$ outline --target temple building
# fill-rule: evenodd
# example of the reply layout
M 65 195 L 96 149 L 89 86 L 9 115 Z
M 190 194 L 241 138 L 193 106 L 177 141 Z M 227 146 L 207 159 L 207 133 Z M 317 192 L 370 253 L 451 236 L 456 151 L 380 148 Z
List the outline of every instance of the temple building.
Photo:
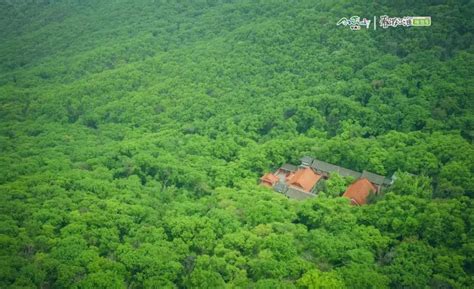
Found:
M 298 199 L 304 199 L 315 196 L 313 190 L 315 186 L 321 178 L 322 176 L 307 166 L 302 165 L 298 167 L 290 164 L 285 164 L 273 173 L 266 173 L 260 180 L 262 185 L 273 188 L 278 192 L 282 193 L 291 198 Z
M 300 200 L 316 196 L 316 186 L 321 179 L 329 179 L 332 173 L 336 172 L 343 177 L 350 177 L 356 180 L 346 189 L 343 196 L 351 200 L 351 204 L 356 205 L 362 205 L 367 203 L 367 199 L 370 194 L 378 194 L 386 187 L 392 184 L 393 178 L 388 178 L 364 170 L 362 173 L 345 168 L 306 156 L 301 159 L 301 163 L 298 167 L 291 164 L 285 164 L 279 168 L 273 173 L 266 173 L 260 180 L 261 184 L 287 196 L 287 197 Z
M 356 181 L 349 186 L 346 190 L 343 196 L 350 200 L 352 205 L 361 205 L 366 204 L 368 199 L 369 195 L 377 192 L 377 188 L 366 178 L 361 178 Z

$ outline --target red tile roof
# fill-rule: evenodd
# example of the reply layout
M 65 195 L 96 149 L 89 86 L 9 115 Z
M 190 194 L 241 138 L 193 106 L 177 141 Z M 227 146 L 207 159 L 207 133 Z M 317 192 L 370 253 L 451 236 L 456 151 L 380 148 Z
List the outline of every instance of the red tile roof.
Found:
M 287 178 L 287 184 L 293 186 L 297 187 L 307 192 L 310 192 L 314 186 L 319 180 L 321 177 L 321 175 L 315 173 L 311 168 L 307 167 L 303 168 L 301 168 L 294 173 L 295 174 L 290 174 Z
M 278 182 L 279 178 L 273 174 L 272 173 L 268 173 L 266 174 L 260 178 L 261 182 L 261 184 L 266 186 L 269 187 L 273 187 L 274 184 Z
M 375 186 L 367 179 L 363 178 L 358 180 L 349 186 L 343 195 L 343 197 L 350 199 L 352 204 L 360 205 L 365 204 L 366 204 L 367 200 L 367 198 L 371 192 L 375 192 L 377 191 Z

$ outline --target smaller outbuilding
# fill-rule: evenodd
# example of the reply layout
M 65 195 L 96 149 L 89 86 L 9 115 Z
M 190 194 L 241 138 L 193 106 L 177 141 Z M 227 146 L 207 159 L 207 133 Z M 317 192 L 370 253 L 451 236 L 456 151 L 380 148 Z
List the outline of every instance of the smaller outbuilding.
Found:
M 356 181 L 349 186 L 346 190 L 343 196 L 350 200 L 352 205 L 362 205 L 367 203 L 367 200 L 370 194 L 377 193 L 377 188 L 366 178 L 361 178 Z
M 273 174 L 272 173 L 268 173 L 266 174 L 260 178 L 261 184 L 268 187 L 272 188 L 279 180 L 279 178 Z

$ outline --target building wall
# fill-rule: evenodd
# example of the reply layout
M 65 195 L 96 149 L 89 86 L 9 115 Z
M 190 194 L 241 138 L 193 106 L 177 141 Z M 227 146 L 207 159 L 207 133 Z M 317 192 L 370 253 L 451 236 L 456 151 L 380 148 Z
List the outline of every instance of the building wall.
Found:
M 293 188 L 289 188 L 284 194 L 290 198 L 300 200 L 311 198 L 315 196 L 314 194 L 304 192 Z

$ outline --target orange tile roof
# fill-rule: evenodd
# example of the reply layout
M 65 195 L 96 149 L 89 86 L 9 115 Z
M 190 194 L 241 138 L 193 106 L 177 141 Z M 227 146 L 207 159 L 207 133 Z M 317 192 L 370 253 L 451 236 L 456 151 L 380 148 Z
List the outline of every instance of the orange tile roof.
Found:
M 287 184 L 290 185 L 298 187 L 307 192 L 310 192 L 314 186 L 319 180 L 321 177 L 321 175 L 315 173 L 311 168 L 307 167 L 303 168 L 301 168 L 294 173 L 295 174 L 290 174 L 287 178 Z
M 278 182 L 279 178 L 273 174 L 272 173 L 268 173 L 266 174 L 260 178 L 261 182 L 261 184 L 267 186 L 267 187 L 271 187 L 276 183 Z
M 375 192 L 377 191 L 375 187 L 368 179 L 364 178 L 358 180 L 349 186 L 343 195 L 343 197 L 350 199 L 353 204 L 362 205 L 362 204 L 366 204 L 367 200 L 367 198 L 371 192 Z

